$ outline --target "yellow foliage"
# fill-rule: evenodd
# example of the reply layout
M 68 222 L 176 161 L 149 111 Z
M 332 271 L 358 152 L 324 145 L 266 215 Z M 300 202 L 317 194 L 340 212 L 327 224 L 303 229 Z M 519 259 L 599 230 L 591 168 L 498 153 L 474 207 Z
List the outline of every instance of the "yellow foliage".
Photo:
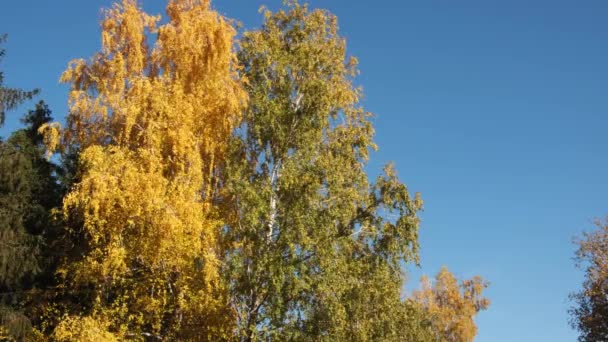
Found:
M 54 151 L 58 149 L 61 143 L 61 125 L 56 122 L 52 123 L 47 123 L 40 126 L 37 132 L 43 136 L 44 143 L 47 147 L 46 156 L 47 159 L 50 158 Z
M 107 331 L 107 324 L 102 323 L 98 320 L 88 317 L 83 318 L 79 317 L 67 317 L 56 328 L 53 335 L 53 340 L 59 342 L 81 342 L 85 341 L 108 342 L 116 342 L 120 340 L 111 333 Z
M 431 321 L 432 329 L 439 341 L 446 342 L 472 342 L 478 331 L 474 321 L 474 316 L 481 310 L 485 310 L 490 304 L 489 300 L 482 296 L 482 292 L 489 285 L 479 276 L 459 282 L 447 268 L 443 267 L 437 275 L 433 283 L 424 275 L 421 280 L 421 290 L 414 292 L 413 299 L 428 315 Z
M 81 291 L 94 285 L 93 315 L 108 321 L 110 331 L 122 334 L 151 334 L 171 338 L 213 339 L 218 332 L 230 328 L 226 318 L 226 298 L 218 276 L 217 239 L 220 225 L 210 204 L 210 197 L 217 189 L 217 168 L 222 162 L 229 137 L 238 121 L 246 96 L 237 78 L 233 45 L 235 31 L 229 22 L 210 8 L 208 0 L 171 0 L 167 7 L 169 22 L 157 28 L 160 17 L 146 15 L 133 0 L 124 0 L 106 12 L 102 25 L 102 50 L 89 61 L 73 60 L 61 80 L 71 84 L 69 99 L 70 111 L 66 128 L 58 139 L 58 129 L 45 128 L 49 149 L 60 148 L 63 152 L 79 151 L 79 180 L 64 200 L 63 215 L 71 234 L 85 238 L 81 258 L 67 258 L 58 273 L 66 279 L 65 292 Z M 157 33 L 157 39 L 152 46 L 148 41 L 149 33 Z

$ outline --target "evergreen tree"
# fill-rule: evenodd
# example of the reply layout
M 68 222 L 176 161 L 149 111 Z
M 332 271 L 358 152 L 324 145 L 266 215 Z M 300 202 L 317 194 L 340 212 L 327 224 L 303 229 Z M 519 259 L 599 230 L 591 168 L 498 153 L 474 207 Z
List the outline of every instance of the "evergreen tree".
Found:
M 26 127 L 13 133 L 7 141 L 0 143 L 0 292 L 4 294 L 0 295 L 0 324 L 10 336 L 21 338 L 29 329 L 30 321 L 20 312 L 27 299 L 25 292 L 37 285 L 39 275 L 50 266 L 45 254 L 48 249 L 46 243 L 54 232 L 50 211 L 61 203 L 60 187 L 56 179 L 56 166 L 45 158 L 42 137 L 38 132 L 38 128 L 52 120 L 50 111 L 47 105 L 42 101 L 36 105 L 36 109 L 28 112 L 22 120 Z
M 37 89 L 30 91 L 26 91 L 21 89 L 15 88 L 9 88 L 4 85 L 4 73 L 0 70 L 0 126 L 4 124 L 5 116 L 6 112 L 15 108 L 26 100 L 32 99 L 39 92 Z M 7 35 L 0 35 L 0 44 L 5 43 Z M 5 54 L 5 50 L 0 47 L 0 62 Z
M 402 263 L 418 262 L 418 213 L 423 205 L 418 195 L 411 196 L 406 186 L 400 182 L 391 166 L 372 184 L 364 171 L 370 150 L 375 149 L 371 116 L 359 103 L 363 92 L 354 85 L 357 61 L 346 56 L 346 41 L 339 36 L 336 17 L 324 10 L 312 10 L 291 0 L 287 9 L 276 12 L 264 11 L 265 20 L 261 29 L 245 33 L 241 42 L 240 58 L 250 100 L 243 122 L 231 145 L 231 157 L 225 169 L 224 189 L 219 200 L 227 222 L 223 234 L 225 269 L 223 273 L 231 291 L 231 304 L 237 315 L 236 339 L 243 341 L 271 340 L 348 341 L 402 341 L 405 335 L 420 340 L 425 333 L 421 317 L 413 303 L 401 301 Z M 414 330 L 403 332 L 409 326 Z

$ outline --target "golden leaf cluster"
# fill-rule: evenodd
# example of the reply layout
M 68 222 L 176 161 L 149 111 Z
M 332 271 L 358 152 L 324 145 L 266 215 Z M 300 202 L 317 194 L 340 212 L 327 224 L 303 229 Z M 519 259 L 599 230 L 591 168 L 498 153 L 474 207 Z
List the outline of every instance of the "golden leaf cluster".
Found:
M 158 26 L 160 18 L 144 13 L 134 0 L 125 0 L 106 12 L 102 25 L 102 49 L 90 61 L 78 60 L 72 62 L 60 80 L 71 85 L 69 97 L 70 111 L 66 127 L 59 136 L 57 125 L 43 126 L 49 148 L 60 148 L 64 153 L 77 152 L 79 181 L 64 198 L 63 217 L 75 234 L 87 237 L 78 262 L 68 261 L 59 269 L 68 292 L 93 287 L 95 300 L 89 314 L 124 337 L 135 331 L 149 329 L 149 333 L 183 337 L 190 325 L 207 324 L 209 329 L 224 329 L 225 322 L 216 322 L 208 317 L 226 308 L 218 278 L 217 237 L 219 224 L 209 203 L 210 196 L 217 190 L 216 168 L 223 158 L 228 139 L 239 118 L 246 96 L 236 76 L 234 46 L 235 31 L 230 22 L 211 9 L 208 1 L 172 0 L 167 5 L 168 23 Z M 78 330 L 73 325 L 91 325 L 89 318 L 69 318 L 58 327 L 70 326 L 62 331 Z M 157 33 L 157 40 L 150 42 L 150 33 Z

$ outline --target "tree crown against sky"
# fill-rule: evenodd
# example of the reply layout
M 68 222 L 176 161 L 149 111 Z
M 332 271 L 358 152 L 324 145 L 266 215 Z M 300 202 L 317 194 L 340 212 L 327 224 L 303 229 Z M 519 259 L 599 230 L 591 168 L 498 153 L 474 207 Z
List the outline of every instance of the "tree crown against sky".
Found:
M 121 278 L 121 261 L 131 257 L 121 255 L 124 241 L 113 241 L 100 227 L 115 226 L 128 232 L 119 222 L 101 222 L 115 213 L 111 205 L 138 197 L 155 197 L 161 202 L 181 203 L 178 196 L 196 197 L 196 202 L 205 214 L 198 218 L 176 215 L 179 220 L 211 223 L 201 245 L 214 241 L 209 254 L 194 261 L 206 276 L 215 273 L 215 280 L 205 284 L 222 294 L 224 302 L 207 303 L 232 324 L 220 333 L 246 336 L 349 337 L 365 340 L 395 331 L 395 322 L 425 326 L 450 309 L 419 305 L 440 293 L 405 301 L 399 297 L 402 284 L 401 264 L 418 262 L 417 213 L 423 202 L 398 181 L 393 167 L 376 180 L 369 180 L 363 170 L 373 146 L 371 121 L 359 103 L 361 95 L 354 78 L 355 66 L 347 57 L 333 16 L 327 11 L 309 10 L 292 1 L 284 10 L 266 13 L 263 28 L 245 33 L 236 59 L 230 21 L 217 15 L 206 24 L 225 21 L 230 48 L 210 49 L 211 60 L 229 49 L 228 70 L 223 81 L 210 81 L 203 93 L 195 89 L 193 75 L 207 74 L 216 68 L 198 69 L 197 52 L 179 50 L 191 28 L 177 25 L 188 21 L 182 15 L 200 5 L 208 11 L 208 1 L 174 1 L 167 11 L 176 28 L 153 23 L 158 19 L 140 12 L 131 19 L 127 0 L 122 8 L 114 7 L 115 22 L 105 21 L 103 41 L 107 48 L 88 62 L 76 62 L 64 76 L 72 86 L 71 114 L 63 130 L 57 125 L 45 125 L 46 143 L 78 156 L 78 177 L 65 202 L 63 222 L 75 236 L 84 232 L 103 251 L 92 260 L 101 279 L 107 276 Z M 115 317 L 92 304 L 83 311 L 75 307 L 66 310 L 77 314 L 65 319 L 56 331 L 57 338 L 74 330 L 85 334 L 100 327 L 106 330 L 102 335 L 111 338 L 132 333 L 117 325 Z M 191 333 L 166 318 L 187 307 L 174 303 L 162 309 L 163 318 L 132 318 L 134 330 L 152 326 L 143 333 L 182 337 Z M 480 295 L 484 282 L 475 278 L 459 284 L 461 298 L 470 298 L 463 315 L 469 318 L 486 307 Z M 172 120 L 171 108 L 186 114 L 191 108 L 179 107 L 191 100 L 192 113 L 209 106 L 205 119 L 193 124 L 176 114 L 178 124 L 168 126 L 158 135 L 157 127 Z M 158 176 L 160 191 L 148 196 L 128 194 L 143 174 L 152 182 Z M 128 207 L 123 214 L 129 224 L 132 219 L 136 229 L 156 226 L 148 216 L 140 226 Z M 108 174 L 119 180 L 119 194 L 103 195 L 101 189 L 109 184 Z M 226 94 L 220 83 L 233 83 L 223 100 L 213 95 L 203 100 L 187 98 L 189 94 Z M 190 179 L 201 186 L 179 191 L 165 184 Z M 591 235 L 588 242 L 582 243 L 579 258 L 591 260 Z M 138 52 L 140 37 L 157 35 L 158 40 Z M 476 333 L 469 319 L 459 333 L 467 339 Z M 15 94 L 14 103 L 35 93 L 6 88 Z M 62 272 L 73 272 L 85 263 L 74 266 L 67 255 Z M 148 31 L 142 36 L 133 35 L 132 26 L 144 25 Z M 267 301 L 269 285 L 280 294 L 275 302 Z M 172 240 L 158 249 L 159 253 L 181 244 Z M 327 232 L 326 238 L 354 237 L 343 241 L 315 240 Z M 111 284 L 106 297 L 119 293 L 121 285 Z M 80 218 L 101 207 L 101 214 L 90 215 L 91 224 Z M 326 294 L 333 293 L 352 305 L 344 305 Z M 149 203 L 133 201 L 133 208 L 147 208 Z M 90 193 L 100 194 L 99 202 L 88 202 Z M 201 144 L 189 144 L 201 132 Z M 305 221 L 318 229 L 297 227 Z M 176 197 L 161 197 L 174 190 L 180 194 Z M 242 294 L 260 292 L 254 300 Z M 128 299 L 125 306 L 144 305 Z M 179 268 L 192 263 L 175 260 Z M 120 308 L 120 315 L 129 316 L 128 309 Z M 431 285 L 420 292 L 440 289 Z M 145 150 L 161 152 L 142 156 Z M 343 317 L 363 317 L 353 322 Z M 90 286 L 89 279 L 76 286 Z M 88 309 L 96 315 L 80 315 Z M 250 215 L 249 209 L 259 217 L 239 217 Z M 261 265 L 271 269 L 264 275 Z M 205 333 L 216 334 L 215 326 Z M 154 257 L 142 263 L 154 264 Z M 284 257 L 283 263 L 271 256 Z M 149 112 L 158 117 L 143 117 Z M 231 113 L 224 119 L 219 113 Z M 132 176 L 132 182 L 120 183 Z M 238 269 L 250 264 L 252 269 Z
M 236 33 L 230 22 L 211 9 L 208 1 L 171 0 L 167 4 L 167 23 L 159 24 L 160 18 L 144 13 L 136 1 L 126 0 L 106 11 L 102 24 L 102 48 L 90 61 L 74 60 L 61 78 L 70 85 L 70 111 L 65 129 L 56 124 L 43 126 L 49 147 L 78 155 L 78 181 L 64 198 L 62 219 L 72 246 L 57 271 L 66 297 L 77 293 L 79 298 L 57 304 L 70 316 L 59 321 L 54 333 L 57 339 L 69 338 L 72 330 L 85 332 L 93 325 L 119 339 L 150 336 L 165 339 L 221 339 L 231 326 L 224 288 L 219 277 L 218 231 L 222 223 L 210 201 L 218 186 L 217 166 L 222 164 L 228 139 L 247 98 L 236 75 L 233 37 Z
M 572 295 L 574 305 L 570 311 L 572 317 L 571 324 L 580 332 L 579 341 L 586 342 L 603 341 L 608 339 L 608 221 L 595 220 L 596 229 L 592 231 L 583 233 L 582 238 L 576 240 L 578 247 L 575 258 L 578 267 L 584 270 L 585 278 L 580 291 Z

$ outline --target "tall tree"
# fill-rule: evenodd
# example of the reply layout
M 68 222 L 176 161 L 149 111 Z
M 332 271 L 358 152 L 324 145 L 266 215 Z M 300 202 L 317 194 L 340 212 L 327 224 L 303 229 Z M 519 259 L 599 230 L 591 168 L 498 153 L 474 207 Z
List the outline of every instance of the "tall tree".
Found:
M 158 26 L 160 18 L 143 13 L 135 0 L 124 0 L 105 13 L 102 23 L 102 49 L 88 62 L 81 60 L 73 61 L 61 80 L 71 84 L 70 111 L 64 131 L 57 125 L 44 126 L 49 147 L 78 154 L 77 182 L 63 201 L 63 218 L 70 247 L 58 272 L 62 285 L 58 310 L 70 315 L 57 324 L 53 338 L 60 340 L 77 340 L 91 335 L 106 339 L 220 340 L 232 324 L 225 294 L 218 271 L 219 256 L 217 237 L 221 224 L 209 201 L 218 185 L 217 169 L 222 163 L 228 139 L 238 121 L 246 95 L 236 78 L 233 39 L 235 32 L 230 22 L 211 9 L 208 0 L 170 0 L 167 5 L 168 23 Z M 155 32 L 157 38 L 153 43 L 150 38 Z
M 4 73 L 0 70 L 0 126 L 4 125 L 5 116 L 6 112 L 13 109 L 25 101 L 33 98 L 40 91 L 36 89 L 29 91 L 24 90 L 16 88 L 9 88 L 4 85 Z M 7 36 L 5 34 L 0 36 L 0 44 L 3 44 L 6 40 Z M 0 47 L 0 62 L 5 54 L 5 50 Z
M 575 258 L 577 265 L 585 271 L 585 278 L 581 291 L 571 296 L 576 304 L 570 311 L 572 318 L 571 325 L 580 331 L 579 341 L 587 342 L 608 341 L 608 219 L 604 222 L 596 220 L 596 230 L 584 233 L 583 238 L 577 241 L 578 247 Z
M 49 240 L 55 230 L 51 218 L 51 210 L 59 206 L 61 199 L 61 189 L 56 178 L 56 166 L 44 158 L 44 149 L 42 137 L 38 132 L 38 128 L 52 120 L 50 111 L 47 105 L 42 101 L 36 105 L 36 109 L 28 112 L 22 120 L 26 127 L 13 133 L 7 141 L 0 143 L 0 294 L 0 325 L 11 338 L 22 339 L 30 330 L 30 321 L 24 316 L 22 304 L 28 300 L 25 292 L 37 285 L 37 277 L 42 271 L 47 269 L 49 264 L 45 254 Z
M 0 139 L 0 205 L 0 238 L 0 292 L 6 293 L 0 296 L 0 339 L 21 338 L 30 330 L 30 322 L 24 315 L 14 309 L 18 296 L 15 292 L 19 283 L 25 275 L 31 275 L 39 268 L 36 260 L 31 253 L 38 247 L 37 239 L 27 233 L 23 226 L 24 213 L 23 209 L 27 206 L 27 202 L 23 202 L 30 192 L 29 188 L 33 173 L 31 165 L 24 165 L 32 161 L 27 154 L 21 154 L 15 144 L 15 140 L 24 140 L 17 137 L 10 142 L 6 143 Z M 38 93 L 38 90 L 26 91 L 20 89 L 5 87 L 4 82 L 4 73 L 0 70 L 0 128 L 4 124 L 6 112 L 15 108 Z M 7 35 L 0 35 L 0 44 L 5 43 Z M 0 47 L 0 62 L 4 56 L 6 51 Z M 13 202 L 11 197 L 15 197 L 20 200 Z M 27 150 L 31 152 L 31 148 L 27 145 Z
M 239 56 L 250 100 L 243 122 L 231 144 L 231 157 L 225 169 L 224 190 L 218 200 L 224 208 L 225 279 L 229 283 L 232 307 L 237 314 L 236 337 L 242 341 L 267 340 L 302 340 L 399 341 L 404 337 L 402 318 L 414 310 L 399 299 L 402 281 L 401 262 L 418 261 L 418 212 L 423 205 L 418 195 L 410 196 L 406 186 L 399 182 L 391 166 L 371 185 L 364 170 L 370 150 L 374 149 L 371 115 L 359 105 L 363 92 L 354 85 L 357 61 L 346 56 L 346 41 L 338 35 L 337 18 L 325 10 L 311 10 L 291 0 L 287 9 L 275 13 L 265 10 L 263 28 L 243 34 Z
M 422 308 L 431 324 L 432 330 L 436 341 L 451 342 L 472 342 L 477 333 L 477 328 L 473 318 L 478 312 L 487 308 L 491 302 L 483 296 L 483 291 L 488 285 L 481 277 L 477 276 L 469 280 L 460 281 L 444 266 L 431 282 L 425 275 L 421 281 L 422 289 L 415 291 L 412 299 Z

